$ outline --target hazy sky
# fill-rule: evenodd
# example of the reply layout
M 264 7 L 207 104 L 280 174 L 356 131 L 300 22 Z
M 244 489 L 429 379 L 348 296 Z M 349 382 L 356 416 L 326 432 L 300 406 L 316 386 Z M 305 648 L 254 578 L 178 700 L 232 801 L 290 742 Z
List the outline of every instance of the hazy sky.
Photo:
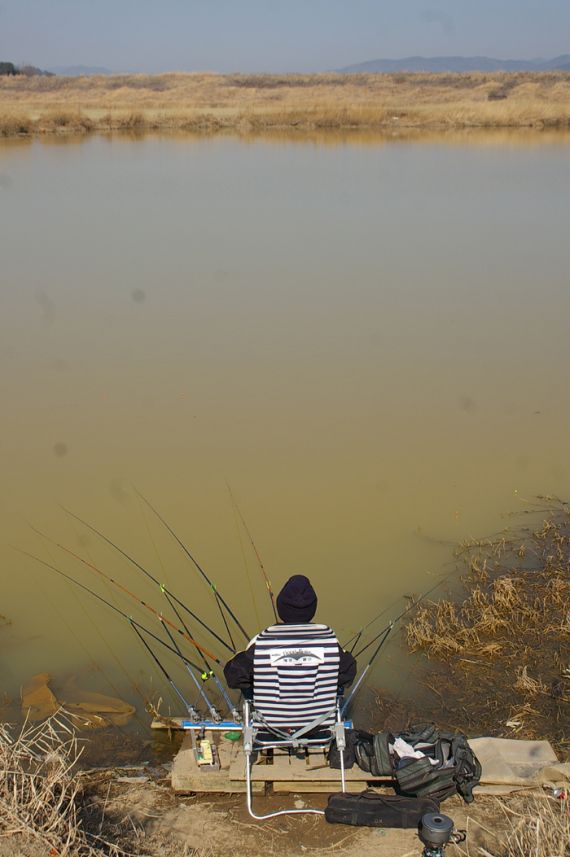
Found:
M 223 71 L 307 71 L 332 69 L 367 60 L 415 55 L 483 55 L 504 58 L 548 57 L 570 52 L 570 0 L 160 0 L 0 0 L 0 59 L 44 67 L 80 64 L 105 66 L 118 71 L 210 70 Z

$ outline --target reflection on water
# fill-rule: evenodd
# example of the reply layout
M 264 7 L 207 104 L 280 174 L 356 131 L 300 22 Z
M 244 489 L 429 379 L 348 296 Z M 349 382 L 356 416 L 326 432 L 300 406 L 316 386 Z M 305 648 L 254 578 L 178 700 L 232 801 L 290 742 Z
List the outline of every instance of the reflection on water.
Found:
M 208 587 L 175 542 L 133 491 L 133 484 L 149 497 L 194 553 L 252 634 L 270 619 L 270 605 L 257 562 L 226 489 L 230 483 L 276 590 L 291 573 L 308 573 L 319 592 L 319 618 L 334 625 L 341 639 L 407 592 L 429 589 L 449 557 L 449 543 L 503 527 L 502 512 L 525 507 L 525 498 L 544 491 L 568 496 L 570 477 L 567 461 L 568 265 L 568 136 L 546 132 L 444 133 L 384 138 L 363 131 L 339 134 L 277 135 L 261 138 L 167 136 L 90 138 L 74 145 L 2 143 L 0 147 L 0 393 L 2 404 L 0 559 L 4 585 L 1 612 L 13 622 L 0 626 L 2 687 L 13 698 L 24 680 L 44 671 L 62 682 L 74 676 L 79 686 L 141 704 L 141 687 L 176 703 L 127 621 L 56 574 L 11 549 L 15 545 L 79 579 L 105 599 L 160 633 L 156 618 L 52 542 L 30 530 L 29 523 L 161 609 L 161 592 L 141 572 L 60 508 L 65 506 L 93 523 L 220 631 L 224 630 Z M 376 680 L 399 687 L 411 668 L 393 643 L 378 667 Z M 200 635 L 223 661 L 226 654 L 204 631 Z M 163 660 L 187 688 L 169 652 Z

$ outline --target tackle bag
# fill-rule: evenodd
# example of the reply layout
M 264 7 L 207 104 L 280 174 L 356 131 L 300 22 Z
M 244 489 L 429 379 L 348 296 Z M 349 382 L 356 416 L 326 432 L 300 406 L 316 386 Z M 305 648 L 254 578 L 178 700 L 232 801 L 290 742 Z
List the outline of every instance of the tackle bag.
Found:
M 358 740 L 355 749 L 356 759 L 360 767 L 374 776 L 392 776 L 397 793 L 404 796 L 413 797 L 431 796 L 440 801 L 456 793 L 460 794 L 468 804 L 473 800 L 473 788 L 480 782 L 481 766 L 464 735 L 441 732 L 432 724 L 413 726 L 410 730 L 394 735 L 388 732 L 377 733 L 372 740 Z M 415 751 L 420 751 L 423 755 L 419 758 L 405 755 L 399 756 L 393 745 L 399 737 Z
M 394 741 L 394 737 L 391 733 L 383 732 L 370 737 L 370 740 L 357 740 L 355 748 L 356 760 L 360 768 L 375 777 L 392 777 L 394 773 L 393 763 L 390 752 L 390 746 Z
M 417 828 L 422 816 L 426 813 L 439 813 L 439 802 L 430 798 L 413 798 L 396 795 L 381 795 L 372 790 L 366 790 L 358 794 L 337 793 L 330 796 L 325 811 L 325 820 L 330 823 L 339 823 L 360 826 L 391 828 Z
M 345 729 L 345 748 L 343 752 L 344 765 L 345 769 L 351 769 L 357 760 L 356 749 L 360 744 L 365 744 L 373 741 L 373 735 L 362 730 L 350 729 Z M 328 753 L 328 762 L 330 767 L 336 769 L 340 769 L 340 752 L 337 747 L 336 740 L 333 740 Z

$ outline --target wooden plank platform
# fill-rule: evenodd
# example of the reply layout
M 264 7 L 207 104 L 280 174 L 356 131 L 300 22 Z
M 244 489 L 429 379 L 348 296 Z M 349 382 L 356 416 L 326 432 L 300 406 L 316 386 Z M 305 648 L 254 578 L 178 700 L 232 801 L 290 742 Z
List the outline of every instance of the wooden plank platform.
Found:
M 547 742 L 519 741 L 512 739 L 479 738 L 471 742 L 483 766 L 482 783 L 476 789 L 476 793 L 508 794 L 521 788 L 540 787 L 547 773 L 547 780 L 567 779 L 569 775 L 568 766 L 557 762 L 554 752 Z M 216 746 L 220 763 L 220 770 L 206 770 L 198 765 L 193 751 L 192 732 L 186 732 L 180 750 L 174 760 L 172 771 L 172 787 L 176 793 L 245 793 L 245 758 L 241 740 L 231 741 L 219 731 L 206 731 L 206 737 Z M 273 759 L 259 753 L 252 767 L 252 789 L 254 794 L 264 794 L 268 788 L 274 792 L 329 793 L 340 791 L 340 770 L 329 768 L 323 751 L 314 750 L 310 755 L 298 757 L 274 750 Z M 352 769 L 346 771 L 346 792 L 359 792 L 370 786 L 392 791 L 389 778 L 375 779 L 355 765 Z M 500 770 L 496 770 L 499 750 L 503 753 Z
M 216 744 L 220 762 L 220 770 L 203 770 L 197 764 L 193 750 L 192 738 L 190 734 L 185 735 L 181 748 L 174 760 L 172 771 L 172 787 L 176 793 L 206 793 L 210 792 L 245 793 L 245 758 L 241 741 L 233 742 L 218 734 L 207 733 L 207 737 Z M 300 758 L 283 753 L 275 753 L 270 764 L 260 753 L 252 767 L 252 786 L 254 794 L 264 794 L 268 785 L 274 792 L 331 793 L 340 790 L 340 770 L 329 768 L 323 751 L 315 751 L 308 756 Z M 379 786 L 386 785 L 388 780 L 375 779 L 356 766 L 346 772 L 347 791 L 358 792 L 370 785 Z
M 171 775 L 171 784 L 174 791 L 181 794 L 188 793 L 245 793 L 245 780 L 233 782 L 229 780 L 229 772 L 231 763 L 238 750 L 237 742 L 233 742 L 223 738 L 219 739 L 211 734 L 206 736 L 216 745 L 220 762 L 220 770 L 204 770 L 196 762 L 191 735 L 187 733 L 184 738 L 182 745 L 174 760 Z M 265 790 L 265 783 L 253 783 L 253 794 L 263 794 Z

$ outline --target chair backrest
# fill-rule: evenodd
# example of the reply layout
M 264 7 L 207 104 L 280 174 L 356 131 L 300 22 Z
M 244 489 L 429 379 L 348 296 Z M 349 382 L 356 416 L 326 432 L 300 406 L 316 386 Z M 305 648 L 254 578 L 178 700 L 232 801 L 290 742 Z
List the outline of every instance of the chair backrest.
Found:
M 254 657 L 253 705 L 255 711 L 259 712 L 268 724 L 283 729 L 298 729 L 309 724 L 322 715 L 334 712 L 320 724 L 328 727 L 335 721 L 334 710 L 337 698 L 340 651 L 337 639 L 333 631 L 326 625 L 314 624 L 293 625 L 286 624 L 271 626 L 259 634 L 255 642 Z

